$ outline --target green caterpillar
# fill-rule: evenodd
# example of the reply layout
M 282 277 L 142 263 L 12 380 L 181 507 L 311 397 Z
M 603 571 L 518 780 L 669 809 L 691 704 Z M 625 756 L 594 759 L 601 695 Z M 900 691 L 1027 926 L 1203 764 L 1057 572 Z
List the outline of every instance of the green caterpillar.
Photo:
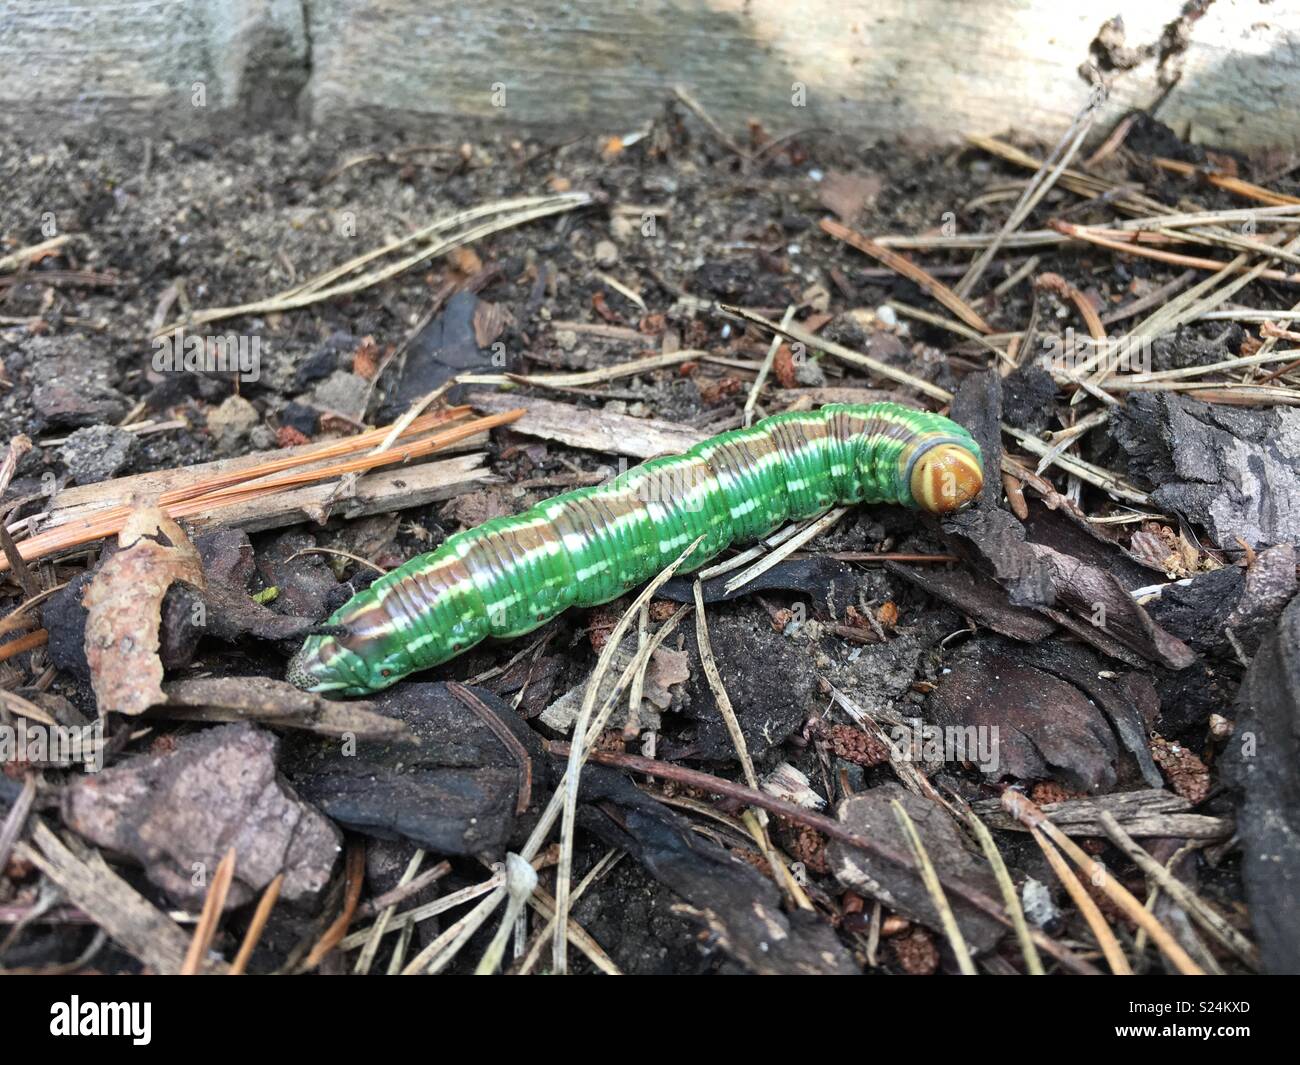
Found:
M 532 631 L 568 607 L 602 605 L 660 572 L 699 536 L 704 538 L 680 569 L 695 570 L 729 546 L 758 540 L 789 520 L 812 517 L 839 503 L 891 502 L 942 514 L 973 500 L 984 484 L 979 447 L 967 430 L 945 417 L 888 403 L 827 406 L 815 412 L 781 414 L 701 442 L 682 455 L 654 459 L 627 471 L 607 484 L 562 494 L 514 517 L 496 519 L 448 538 L 437 550 L 416 557 L 359 592 L 329 618 L 329 633 L 309 636 L 288 667 L 288 679 L 304 690 L 359 695 L 386 688 L 407 674 L 443 663 L 489 636 L 510 638 Z

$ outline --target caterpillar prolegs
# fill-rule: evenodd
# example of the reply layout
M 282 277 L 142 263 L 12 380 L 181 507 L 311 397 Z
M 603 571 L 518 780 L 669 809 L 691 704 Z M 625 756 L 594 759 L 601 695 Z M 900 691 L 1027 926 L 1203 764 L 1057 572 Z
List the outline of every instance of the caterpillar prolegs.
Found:
M 447 539 L 438 549 L 412 559 L 357 594 L 330 617 L 331 634 L 309 636 L 289 665 L 288 678 L 301 689 L 358 695 L 384 689 L 409 673 L 443 663 L 488 637 L 515 637 L 533 630 L 569 607 L 602 605 L 658 573 L 699 537 L 704 537 L 680 570 L 696 570 L 729 545 L 757 541 L 787 521 L 812 517 L 837 504 L 889 502 L 944 514 L 977 496 L 984 482 L 979 447 L 966 429 L 942 416 L 889 403 L 827 406 L 815 412 L 781 414 L 701 442 L 682 455 L 650 460 L 599 486 L 562 494 L 515 516 L 496 519 Z

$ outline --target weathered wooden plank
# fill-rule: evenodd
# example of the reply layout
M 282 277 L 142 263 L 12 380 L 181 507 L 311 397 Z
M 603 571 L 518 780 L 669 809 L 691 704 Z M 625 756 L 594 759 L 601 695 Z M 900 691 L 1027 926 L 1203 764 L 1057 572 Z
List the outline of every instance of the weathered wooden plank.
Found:
M 1129 48 L 1159 43 L 1166 25 L 1180 18 L 1182 0 L 1137 3 L 1089 0 L 1066 4 L 995 0 L 716 0 L 690 6 L 671 0 L 537 0 L 525 7 L 502 1 L 428 4 L 426 0 L 318 0 L 308 6 L 315 51 L 305 100 L 316 122 L 371 114 L 396 117 L 435 113 L 504 122 L 620 131 L 656 115 L 675 84 L 683 84 L 734 137 L 742 140 L 746 120 L 755 116 L 776 133 L 816 126 L 888 138 L 907 134 L 948 141 L 968 132 L 1017 131 L 1051 136 L 1065 129 L 1089 93 L 1077 72 L 1103 23 L 1122 14 Z M 1192 27 L 1181 80 L 1160 112 L 1163 119 L 1199 140 L 1240 147 L 1300 144 L 1300 8 L 1246 0 L 1214 4 Z M 1155 103 L 1162 93 L 1155 57 L 1119 78 L 1106 118 Z
M 1300 147 L 1300 6 L 1253 0 L 1214 3 L 1190 28 L 1186 52 L 1159 70 L 1161 34 L 1182 15 L 1183 0 L 1083 0 L 1069 5 L 1015 0 L 716 0 L 686 6 L 671 0 L 542 0 L 523 6 L 498 0 L 470 4 L 421 0 L 106 0 L 7 0 L 0 42 L 0 115 L 37 130 L 52 117 L 150 128 L 160 116 L 199 125 L 236 117 L 253 122 L 296 112 L 319 123 L 371 120 L 426 129 L 430 114 L 533 127 L 625 132 L 658 113 L 674 84 L 682 84 L 737 138 L 751 116 L 776 133 L 819 126 L 875 137 L 917 136 L 941 140 L 1008 129 L 1050 138 L 1066 126 L 1088 93 L 1078 71 L 1104 21 L 1122 14 L 1127 50 L 1147 49 L 1150 55 L 1119 77 L 1102 124 L 1130 108 L 1154 106 L 1178 66 L 1182 71 L 1159 116 L 1195 141 L 1237 148 Z

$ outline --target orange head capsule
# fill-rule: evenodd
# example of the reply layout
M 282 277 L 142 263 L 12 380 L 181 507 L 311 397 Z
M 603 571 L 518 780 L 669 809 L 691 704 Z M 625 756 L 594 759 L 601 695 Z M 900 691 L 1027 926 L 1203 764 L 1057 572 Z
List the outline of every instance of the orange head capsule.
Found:
M 983 485 L 983 473 L 979 457 L 965 447 L 952 443 L 944 443 L 926 450 L 916 461 L 912 469 L 910 486 L 913 498 L 920 508 L 931 513 L 948 514 L 978 497 Z

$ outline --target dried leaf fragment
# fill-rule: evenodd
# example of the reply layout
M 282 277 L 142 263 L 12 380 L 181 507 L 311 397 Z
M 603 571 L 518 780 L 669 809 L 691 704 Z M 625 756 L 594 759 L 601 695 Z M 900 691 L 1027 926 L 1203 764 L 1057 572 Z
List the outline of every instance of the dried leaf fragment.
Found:
M 88 613 L 84 643 L 100 714 L 114 712 L 135 715 L 143 712 L 151 705 L 167 701 L 161 687 L 163 668 L 159 655 L 159 631 L 163 598 L 171 584 L 180 580 L 202 590 L 204 581 L 199 555 L 180 527 L 153 503 L 135 508 L 118 537 L 119 551 L 101 565 L 82 598 Z

